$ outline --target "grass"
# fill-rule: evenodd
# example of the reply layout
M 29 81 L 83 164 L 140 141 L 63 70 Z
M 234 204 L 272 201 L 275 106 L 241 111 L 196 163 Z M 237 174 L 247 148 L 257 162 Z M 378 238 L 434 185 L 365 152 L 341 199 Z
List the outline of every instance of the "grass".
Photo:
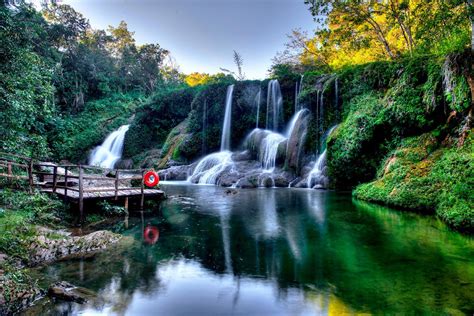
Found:
M 36 225 L 59 225 L 60 219 L 56 216 L 56 212 L 64 207 L 62 203 L 56 199 L 44 194 L 37 192 L 31 194 L 26 192 L 4 189 L 0 194 L 0 252 L 21 260 L 26 260 L 28 246 L 36 235 Z
M 420 136 L 409 138 L 403 141 L 401 146 L 388 156 L 378 173 L 378 178 L 374 181 L 360 185 L 354 190 L 354 196 L 364 200 L 427 213 L 434 213 L 450 226 L 458 230 L 470 232 L 474 231 L 474 173 L 474 150 L 473 129 L 462 146 L 453 145 L 449 146 L 440 145 L 432 133 L 427 133 Z

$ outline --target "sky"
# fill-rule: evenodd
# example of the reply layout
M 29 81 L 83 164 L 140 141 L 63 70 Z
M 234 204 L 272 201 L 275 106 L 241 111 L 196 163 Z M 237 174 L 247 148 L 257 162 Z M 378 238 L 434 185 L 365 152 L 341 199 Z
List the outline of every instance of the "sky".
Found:
M 59 3 L 68 4 L 88 18 L 94 29 L 107 29 L 109 25 L 117 26 L 121 20 L 126 21 L 130 30 L 134 32 L 137 44 L 156 43 L 171 52 L 182 72 L 188 74 L 192 72 L 203 72 L 212 74 L 220 72 L 220 68 L 235 70 L 233 62 L 233 50 L 239 52 L 244 60 L 243 69 L 247 79 L 262 79 L 267 76 L 271 61 L 278 51 L 282 51 L 287 38 L 292 29 L 298 28 L 311 33 L 315 27 L 315 23 L 303 0 L 133 0 L 64 0 Z

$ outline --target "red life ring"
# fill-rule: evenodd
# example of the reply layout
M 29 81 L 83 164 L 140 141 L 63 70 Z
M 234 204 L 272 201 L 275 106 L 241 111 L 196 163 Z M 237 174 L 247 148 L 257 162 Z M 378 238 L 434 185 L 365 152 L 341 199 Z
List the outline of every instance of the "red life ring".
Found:
M 159 231 L 157 227 L 153 226 L 147 226 L 144 231 L 143 237 L 144 235 L 144 241 L 148 244 L 152 245 L 154 244 L 158 241 L 159 235 Z
M 159 177 L 157 173 L 153 171 L 148 171 L 144 176 L 144 181 L 145 185 L 149 187 L 153 187 L 157 185 L 159 182 Z

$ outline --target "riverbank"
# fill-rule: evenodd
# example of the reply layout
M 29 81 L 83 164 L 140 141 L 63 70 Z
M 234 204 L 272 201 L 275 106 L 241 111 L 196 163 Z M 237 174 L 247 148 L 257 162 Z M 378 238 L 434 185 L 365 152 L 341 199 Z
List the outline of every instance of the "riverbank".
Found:
M 79 256 L 90 255 L 103 250 L 119 242 L 123 236 L 107 231 L 94 231 L 82 236 L 76 236 L 66 228 L 70 215 L 65 210 L 65 205 L 56 199 L 38 192 L 28 193 L 20 191 L 16 192 L 4 189 L 0 194 L 0 314 L 10 314 L 25 308 L 38 299 L 45 296 L 48 289 L 38 286 L 37 280 L 30 275 L 31 268 L 61 260 L 66 260 Z M 100 220 L 101 216 L 89 217 L 89 221 Z

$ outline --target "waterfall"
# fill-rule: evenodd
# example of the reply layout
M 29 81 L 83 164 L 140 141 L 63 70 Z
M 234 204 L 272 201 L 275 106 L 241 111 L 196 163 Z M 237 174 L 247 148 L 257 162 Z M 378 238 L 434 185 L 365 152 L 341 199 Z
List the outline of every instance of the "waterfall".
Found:
M 230 152 L 231 124 L 232 100 L 234 85 L 230 85 L 227 89 L 225 109 L 224 119 L 221 138 L 221 151 L 219 152 L 208 155 L 201 159 L 194 170 L 192 175 L 188 179 L 189 182 L 204 184 L 217 184 L 218 180 L 217 179 L 220 174 L 228 167 L 233 165 L 232 157 L 232 152 Z
M 278 133 L 271 132 L 263 139 L 260 154 L 260 160 L 262 164 L 262 168 L 266 171 L 270 172 L 274 170 L 276 162 L 276 159 L 279 147 L 282 142 L 286 141 L 286 138 L 282 135 Z
M 260 87 L 258 92 L 255 98 L 256 106 L 257 106 L 256 121 L 256 128 L 260 127 L 259 126 L 259 116 L 260 112 L 261 94 L 261 87 Z
M 327 149 L 325 148 L 323 152 L 318 157 L 313 168 L 310 172 L 307 177 L 307 188 L 326 188 L 328 185 L 328 179 L 326 173 Z M 335 125 L 326 133 L 325 140 L 333 132 L 337 125 Z
M 327 180 L 328 180 L 325 174 L 326 160 L 327 153 L 326 148 L 321 155 L 320 154 L 313 168 L 310 172 L 307 178 L 307 187 L 310 188 L 323 188 L 327 187 Z
M 297 81 L 296 80 L 295 87 L 295 113 L 299 110 L 300 106 L 299 105 L 299 97 L 302 89 L 303 83 L 304 75 L 305 74 L 301 75 L 299 82 Z
M 247 149 L 258 153 L 258 157 L 262 168 L 265 172 L 272 172 L 275 167 L 278 154 L 280 149 L 288 151 L 288 147 L 286 143 L 292 136 L 295 137 L 295 130 L 302 127 L 300 123 L 306 116 L 309 112 L 305 109 L 304 109 L 297 112 L 293 117 L 288 125 L 285 133 L 283 134 L 268 130 L 254 129 L 247 137 L 245 142 Z M 300 139 L 300 135 L 305 133 L 298 133 L 298 139 Z
M 91 154 L 89 158 L 89 165 L 99 166 L 110 169 L 114 167 L 115 163 L 120 159 L 122 154 L 125 135 L 129 128 L 129 125 L 123 125 L 118 129 L 107 136 L 102 145 L 96 147 Z
M 202 184 L 217 184 L 217 179 L 220 174 L 228 167 L 232 166 L 233 162 L 231 158 L 232 153 L 229 151 L 221 151 L 208 155 L 201 159 L 194 170 L 192 176 L 187 180 L 190 182 Z
M 232 104 L 232 97 L 234 88 L 234 84 L 227 87 L 227 92 L 225 104 L 225 111 L 224 120 L 221 139 L 221 151 L 230 150 L 230 142 L 231 126 Z
M 268 84 L 267 95 L 267 102 L 266 125 L 266 129 L 269 130 L 278 131 L 280 122 L 282 115 L 283 105 L 283 101 L 279 83 L 278 80 L 270 80 Z

